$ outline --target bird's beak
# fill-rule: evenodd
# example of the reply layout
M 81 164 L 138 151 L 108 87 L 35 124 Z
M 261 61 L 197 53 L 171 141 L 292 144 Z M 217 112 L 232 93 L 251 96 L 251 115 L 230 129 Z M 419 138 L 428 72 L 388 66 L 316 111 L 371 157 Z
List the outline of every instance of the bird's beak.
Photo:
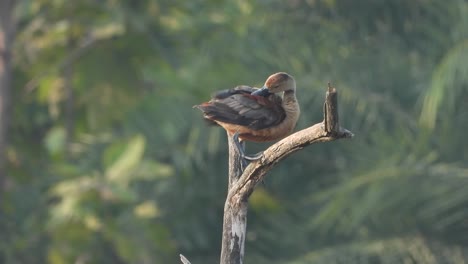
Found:
M 259 89 L 252 93 L 250 94 L 264 97 L 266 97 L 272 94 L 266 86 L 263 86 L 263 87 Z

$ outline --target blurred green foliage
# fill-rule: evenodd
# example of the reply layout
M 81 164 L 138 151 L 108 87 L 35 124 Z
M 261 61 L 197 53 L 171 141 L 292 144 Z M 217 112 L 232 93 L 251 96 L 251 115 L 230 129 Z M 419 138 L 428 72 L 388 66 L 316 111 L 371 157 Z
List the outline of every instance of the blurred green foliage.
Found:
M 14 80 L 11 137 L 7 151 L 8 171 L 5 198 L 0 203 L 0 263 L 179 263 L 178 254 L 182 253 L 194 263 L 218 263 L 224 201 L 227 183 L 227 149 L 224 130 L 205 126 L 193 105 L 208 99 L 212 92 L 241 84 L 260 85 L 270 73 L 285 70 L 296 77 L 302 112 L 298 130 L 320 121 L 326 84 L 329 80 L 338 88 L 341 124 L 357 134 L 353 140 L 314 145 L 295 154 L 273 170 L 251 199 L 245 263 L 466 263 L 468 259 L 468 140 L 468 3 L 463 0 L 372 1 L 318 0 L 155 1 L 103 0 L 66 1 L 20 0 L 16 7 L 17 33 L 14 46 Z M 249 153 L 265 148 L 267 144 L 248 144 Z

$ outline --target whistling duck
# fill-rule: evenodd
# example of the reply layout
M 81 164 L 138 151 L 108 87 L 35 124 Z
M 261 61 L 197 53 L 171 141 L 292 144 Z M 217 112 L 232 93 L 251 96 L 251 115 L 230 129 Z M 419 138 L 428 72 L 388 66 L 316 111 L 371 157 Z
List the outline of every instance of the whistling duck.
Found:
M 300 109 L 295 94 L 296 86 L 294 78 L 290 75 L 283 72 L 279 72 L 268 77 L 262 88 L 255 88 L 242 85 L 231 89 L 220 91 L 213 95 L 210 101 L 194 106 L 204 112 L 204 118 L 221 126 L 234 138 L 237 146 L 243 157 L 247 159 L 254 160 L 262 156 L 253 157 L 245 156 L 239 140 L 245 141 L 262 142 L 272 141 L 280 139 L 291 133 L 295 126 L 300 114 Z M 282 97 L 275 93 L 283 93 Z

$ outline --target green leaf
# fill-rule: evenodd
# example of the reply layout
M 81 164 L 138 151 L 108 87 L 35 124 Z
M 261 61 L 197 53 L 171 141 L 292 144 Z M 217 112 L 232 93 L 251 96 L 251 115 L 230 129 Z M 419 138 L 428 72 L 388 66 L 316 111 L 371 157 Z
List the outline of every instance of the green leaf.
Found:
M 45 138 L 45 146 L 49 153 L 53 156 L 63 153 L 65 149 L 65 143 L 66 137 L 65 130 L 62 126 L 58 126 L 51 129 L 50 129 Z
M 107 179 L 110 181 L 125 185 L 130 181 L 133 173 L 138 164 L 141 162 L 144 153 L 145 145 L 145 140 L 143 136 L 137 135 L 131 139 L 124 150 L 119 156 L 117 160 L 109 167 L 107 169 L 105 174 Z

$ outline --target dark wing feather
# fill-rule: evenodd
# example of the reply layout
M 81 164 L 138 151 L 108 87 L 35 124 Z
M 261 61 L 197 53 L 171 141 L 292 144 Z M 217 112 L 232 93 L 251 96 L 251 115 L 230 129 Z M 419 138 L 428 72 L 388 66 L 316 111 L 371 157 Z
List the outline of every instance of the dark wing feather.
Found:
M 244 85 L 241 85 L 230 89 L 223 90 L 216 92 L 213 96 L 212 94 L 212 99 L 223 99 L 232 95 L 237 94 L 250 94 L 259 89 Z
M 203 111 L 205 115 L 205 118 L 222 122 L 246 126 L 254 130 L 258 130 L 270 127 L 279 124 L 285 117 L 285 113 L 281 105 L 282 98 L 276 95 L 271 95 L 267 98 L 251 95 L 251 93 L 258 89 L 246 86 L 239 86 L 232 89 L 220 91 L 214 95 L 211 101 L 198 106 L 197 107 Z

